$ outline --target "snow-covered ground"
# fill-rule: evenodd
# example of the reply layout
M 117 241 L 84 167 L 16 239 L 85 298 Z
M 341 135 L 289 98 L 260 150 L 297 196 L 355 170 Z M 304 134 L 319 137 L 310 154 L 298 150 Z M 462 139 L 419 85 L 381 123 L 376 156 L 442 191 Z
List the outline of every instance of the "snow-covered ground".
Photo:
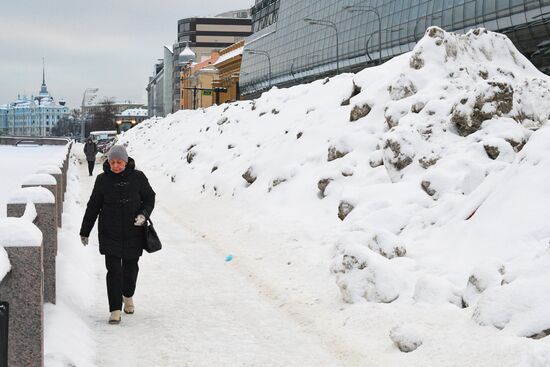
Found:
M 457 36 L 432 27 L 413 50 L 378 67 L 287 89 L 273 89 L 255 101 L 243 101 L 196 111 L 181 111 L 163 119 L 151 119 L 128 131 L 121 138 L 157 193 L 157 204 L 152 217 L 165 247 L 159 253 L 143 255 L 135 298 L 137 311 L 117 326 L 107 325 L 108 310 L 104 280 L 103 258 L 98 254 L 96 234 L 91 235 L 91 245 L 83 249 L 78 237 L 81 216 L 93 183 L 84 165 L 73 167 L 58 260 L 60 303 L 47 311 L 47 366 L 147 366 L 158 365 L 197 366 L 550 366 L 550 337 L 534 339 L 550 328 L 550 223 L 550 194 L 544 185 L 550 177 L 549 78 L 536 70 L 504 36 L 480 30 Z M 81 145 L 73 151 L 82 160 Z
M 396 58 L 379 67 L 287 89 L 274 89 L 257 100 L 232 103 L 197 111 L 181 111 L 164 119 L 152 119 L 127 132 L 122 139 L 145 172 L 160 173 L 156 185 L 171 191 L 171 202 L 180 202 L 173 213 L 233 258 L 232 265 L 246 274 L 286 311 L 344 354 L 354 355 L 344 362 L 407 365 L 550 365 L 550 343 L 547 337 L 537 341 L 526 336 L 543 336 L 550 327 L 550 296 L 549 195 L 544 187 L 550 162 L 547 121 L 550 111 L 549 78 L 534 68 L 504 36 L 479 29 L 459 36 L 432 27 L 412 52 Z M 415 352 L 404 354 L 391 344 L 390 331 L 399 324 L 405 324 L 392 335 L 404 330 L 423 342 Z

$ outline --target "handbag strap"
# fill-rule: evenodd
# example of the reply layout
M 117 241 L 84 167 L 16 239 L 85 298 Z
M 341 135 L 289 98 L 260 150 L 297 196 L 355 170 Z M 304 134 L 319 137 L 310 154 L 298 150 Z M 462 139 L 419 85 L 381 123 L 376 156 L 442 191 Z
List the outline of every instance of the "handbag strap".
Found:
M 143 214 L 148 222 L 151 224 L 153 224 L 152 219 L 151 221 L 150 216 L 147 210 L 145 209 L 142 210 Z

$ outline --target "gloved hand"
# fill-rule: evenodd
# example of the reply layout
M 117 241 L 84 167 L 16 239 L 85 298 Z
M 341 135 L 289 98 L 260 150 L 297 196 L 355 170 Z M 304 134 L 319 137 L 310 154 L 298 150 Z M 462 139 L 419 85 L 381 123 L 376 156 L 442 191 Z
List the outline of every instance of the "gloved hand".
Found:
M 81 236 L 81 241 L 84 246 L 87 246 L 88 242 L 88 237 Z
M 145 224 L 146 220 L 145 216 L 142 214 L 138 214 L 135 219 L 134 225 L 137 226 L 143 226 Z

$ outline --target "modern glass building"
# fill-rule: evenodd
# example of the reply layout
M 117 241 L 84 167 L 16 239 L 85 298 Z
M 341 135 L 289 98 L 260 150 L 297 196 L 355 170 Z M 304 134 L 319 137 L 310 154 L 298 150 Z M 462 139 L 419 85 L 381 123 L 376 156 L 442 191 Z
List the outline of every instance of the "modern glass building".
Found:
M 252 98 L 273 85 L 288 86 L 309 81 L 340 72 L 355 72 L 411 50 L 422 36 L 426 28 L 433 25 L 452 32 L 464 33 L 473 28 L 481 27 L 506 34 L 521 52 L 544 72 L 550 72 L 550 0 L 337 0 L 313 0 L 309 1 L 293 0 L 278 0 L 276 21 L 253 34 L 246 39 L 240 78 L 240 85 L 243 97 Z M 256 20 L 255 9 L 261 12 L 262 6 L 257 4 L 252 9 L 252 18 Z

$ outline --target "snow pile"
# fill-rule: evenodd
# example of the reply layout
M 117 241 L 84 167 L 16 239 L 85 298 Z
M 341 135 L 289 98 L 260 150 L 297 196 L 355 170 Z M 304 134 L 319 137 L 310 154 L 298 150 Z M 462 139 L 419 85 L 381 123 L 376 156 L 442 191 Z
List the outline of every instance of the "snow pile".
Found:
M 9 217 L 0 219 L 0 246 L 9 247 L 41 246 L 42 242 L 42 233 L 32 222 L 36 216 L 36 210 L 33 204 L 27 204 L 25 215 L 21 218 L 15 218 Z
M 416 330 L 412 325 L 406 324 L 401 324 L 396 326 L 390 330 L 390 338 L 399 349 L 401 351 L 406 353 L 411 352 L 415 350 L 422 345 L 422 340 L 420 336 Z
M 36 207 L 30 202 L 28 201 L 24 214 L 21 218 L 0 218 L 0 282 L 11 269 L 11 266 L 8 255 L 4 247 L 22 247 L 41 246 L 42 242 L 42 232 L 32 223 L 36 217 Z
M 121 139 L 142 166 L 163 171 L 167 179 L 188 193 L 230 197 L 248 204 L 266 207 L 274 214 L 295 218 L 309 228 L 332 228 L 336 245 L 331 270 L 346 302 L 424 303 L 456 307 L 473 307 L 473 319 L 481 325 L 492 325 L 522 336 L 535 336 L 550 328 L 550 317 L 542 311 L 550 300 L 550 258 L 549 239 L 550 195 L 541 183 L 550 181 L 550 132 L 545 125 L 550 113 L 550 79 L 531 65 L 505 36 L 479 29 L 458 36 L 433 27 L 412 51 L 375 68 L 281 90 L 275 88 L 255 101 L 243 101 L 196 111 L 181 111 L 163 119 L 151 119 L 126 132 Z
M 52 175 L 44 173 L 37 173 L 29 175 L 22 182 L 23 185 L 56 185 L 56 180 Z
M 55 198 L 52 192 L 47 189 L 43 187 L 35 186 L 37 187 L 27 187 L 18 189 L 11 194 L 7 201 L 8 204 L 17 204 L 26 203 L 30 201 L 37 204 L 55 204 Z

